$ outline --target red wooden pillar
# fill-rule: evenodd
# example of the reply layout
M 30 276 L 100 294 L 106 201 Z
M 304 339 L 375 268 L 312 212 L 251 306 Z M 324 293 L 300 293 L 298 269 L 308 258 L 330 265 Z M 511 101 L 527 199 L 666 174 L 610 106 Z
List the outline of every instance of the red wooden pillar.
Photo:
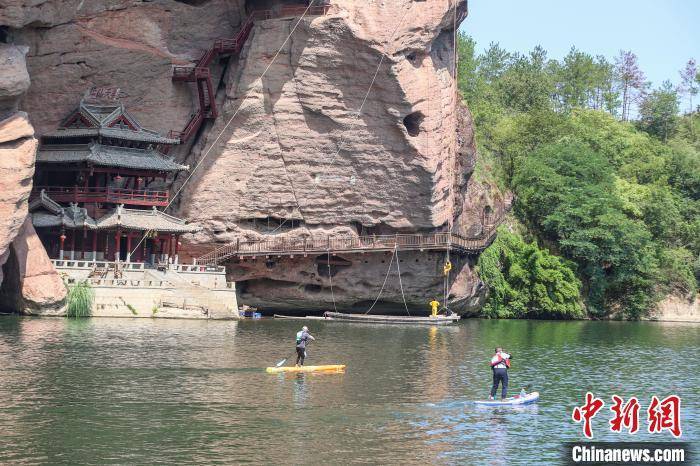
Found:
M 119 227 L 115 233 L 115 242 L 114 255 L 113 259 L 114 261 L 118 261 L 119 260 L 120 250 L 120 241 L 121 233 Z
M 64 249 L 64 245 L 66 237 L 64 229 L 61 229 L 60 235 L 59 238 L 59 260 L 63 260 Z
M 131 242 L 132 234 L 130 231 L 127 235 L 127 262 L 131 262 Z
M 175 238 L 175 250 L 174 252 L 175 256 L 178 256 L 179 250 L 179 235 L 176 235 Z

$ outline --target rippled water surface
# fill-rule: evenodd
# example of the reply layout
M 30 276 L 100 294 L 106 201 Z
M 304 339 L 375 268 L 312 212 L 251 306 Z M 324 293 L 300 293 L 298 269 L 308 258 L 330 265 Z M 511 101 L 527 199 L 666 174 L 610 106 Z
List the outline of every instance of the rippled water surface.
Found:
M 611 394 L 639 397 L 644 410 L 651 395 L 681 394 L 684 440 L 697 443 L 700 439 L 700 372 L 694 362 L 700 350 L 700 325 L 688 324 L 589 322 L 465 321 L 450 329 L 319 322 L 307 323 L 318 340 L 310 347 L 308 364 L 346 363 L 346 374 L 267 375 L 262 369 L 293 353 L 294 335 L 301 322 L 268 320 L 236 322 L 132 319 L 100 319 L 76 320 L 0 317 L 0 431 L 0 463 L 82 464 L 267 463 L 306 464 L 338 463 L 543 464 L 559 462 L 561 442 L 580 439 L 580 427 L 570 421 L 571 411 L 588 389 L 608 402 Z M 494 346 L 500 344 L 514 354 L 511 386 L 530 384 L 542 394 L 539 404 L 520 408 L 480 409 L 468 401 L 485 396 L 490 385 L 489 359 Z M 595 439 L 628 440 L 624 435 L 607 432 L 607 411 L 594 420 Z M 636 439 L 648 439 L 650 434 L 638 433 Z M 653 438 L 670 440 L 669 433 Z

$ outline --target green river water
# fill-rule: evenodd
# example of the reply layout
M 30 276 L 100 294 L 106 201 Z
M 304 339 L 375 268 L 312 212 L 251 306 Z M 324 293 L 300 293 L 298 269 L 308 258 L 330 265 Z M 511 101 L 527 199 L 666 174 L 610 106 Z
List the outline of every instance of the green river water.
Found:
M 293 353 L 294 335 L 303 322 L 266 319 L 259 321 L 201 321 L 142 319 L 38 319 L 0 316 L 0 431 L 0 464 L 350 464 L 558 464 L 562 442 L 582 439 L 581 426 L 571 421 L 571 412 L 589 390 L 606 401 L 605 412 L 593 420 L 595 440 L 630 441 L 628 434 L 612 434 L 607 427 L 611 394 L 639 397 L 642 407 L 641 431 L 646 429 L 644 412 L 651 396 L 681 395 L 683 440 L 697 444 L 700 437 L 700 372 L 695 364 L 700 347 L 700 324 L 656 323 L 507 321 L 467 320 L 454 327 L 436 328 L 320 322 L 307 322 L 318 341 L 310 345 L 308 364 L 344 363 L 349 367 L 344 374 L 269 375 L 262 369 Z M 489 359 L 495 345 L 502 345 L 515 356 L 510 374 L 512 388 L 529 383 L 542 394 L 539 404 L 518 408 L 479 408 L 468 401 L 486 396 L 490 383 Z M 671 435 L 639 433 L 634 440 L 671 440 Z

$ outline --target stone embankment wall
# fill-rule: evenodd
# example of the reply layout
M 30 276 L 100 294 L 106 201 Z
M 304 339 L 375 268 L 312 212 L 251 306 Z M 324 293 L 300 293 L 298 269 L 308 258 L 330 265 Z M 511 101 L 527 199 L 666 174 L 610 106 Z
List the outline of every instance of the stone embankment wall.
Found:
M 139 268 L 135 263 L 133 270 L 123 270 L 118 279 L 111 270 L 102 278 L 92 276 L 93 261 L 65 261 L 55 261 L 58 272 L 71 284 L 80 281 L 88 281 L 95 294 L 92 311 L 93 317 L 170 318 L 214 319 L 233 319 L 239 316 L 235 284 L 226 282 L 224 271 L 188 270 L 188 266 L 171 265 L 171 270 L 161 271 Z M 31 315 L 54 316 L 65 316 L 65 309 L 44 308 L 30 311 Z M 102 267 L 107 263 L 96 263 Z

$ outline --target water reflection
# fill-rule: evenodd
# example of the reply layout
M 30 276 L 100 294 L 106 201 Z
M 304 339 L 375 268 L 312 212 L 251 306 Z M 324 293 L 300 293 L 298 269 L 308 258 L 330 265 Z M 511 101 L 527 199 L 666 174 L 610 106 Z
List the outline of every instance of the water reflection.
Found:
M 530 464 L 533 457 L 544 463 L 557 461 L 561 441 L 580 439 L 580 427 L 570 422 L 570 412 L 589 388 L 608 401 L 612 394 L 639 397 L 644 407 L 652 395 L 682 395 L 684 439 L 698 441 L 700 414 L 697 370 L 679 374 L 675 362 L 679 353 L 694 354 L 700 349 L 700 326 L 689 324 L 586 322 L 466 321 L 455 327 L 432 328 L 309 322 L 315 341 L 308 364 L 347 363 L 346 374 L 266 374 L 263 369 L 293 352 L 297 323 L 276 321 L 217 322 L 133 319 L 103 319 L 81 320 L 9 318 L 0 318 L 0 396 L 1 462 L 67 464 L 90 463 L 228 463 L 240 461 L 286 463 L 447 463 Z M 487 396 L 491 380 L 488 362 L 495 345 L 502 345 L 514 354 L 510 390 L 529 384 L 543 396 L 537 405 L 494 409 L 475 406 L 471 400 Z M 607 431 L 604 418 L 594 429 L 597 439 L 621 440 Z

